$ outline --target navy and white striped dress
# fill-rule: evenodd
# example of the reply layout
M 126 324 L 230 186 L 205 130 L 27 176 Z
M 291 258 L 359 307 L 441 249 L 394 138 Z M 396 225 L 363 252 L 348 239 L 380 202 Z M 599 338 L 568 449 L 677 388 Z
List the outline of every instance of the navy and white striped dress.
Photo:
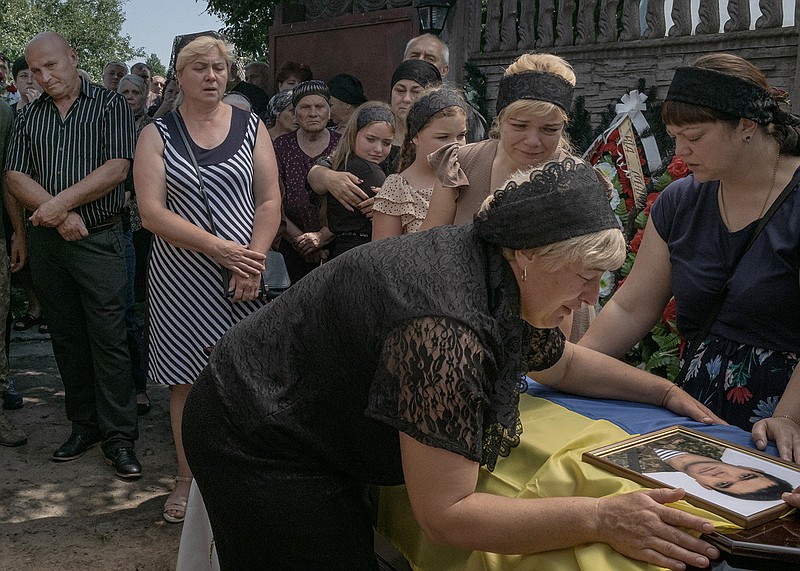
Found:
M 227 329 L 263 305 L 260 301 L 233 303 L 225 297 L 227 287 L 219 264 L 204 254 L 173 246 L 155 235 L 149 261 L 147 285 L 149 300 L 149 380 L 168 385 L 192 383 L 207 363 L 206 348 L 214 345 Z M 246 245 L 251 241 L 255 208 L 252 186 L 253 174 L 253 153 L 259 120 L 257 116 L 234 107 L 232 111 L 231 126 L 225 142 L 213 149 L 203 149 L 190 141 L 202 174 L 217 236 Z M 175 114 L 171 114 L 154 122 L 164 142 L 164 161 L 166 172 L 167 208 L 199 227 L 210 232 L 209 214 L 199 190 L 198 177 L 177 130 Z

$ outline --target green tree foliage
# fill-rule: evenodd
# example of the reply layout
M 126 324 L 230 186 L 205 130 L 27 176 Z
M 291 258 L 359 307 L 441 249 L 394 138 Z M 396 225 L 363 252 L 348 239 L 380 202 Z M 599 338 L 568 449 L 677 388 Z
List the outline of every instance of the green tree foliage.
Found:
M 122 7 L 126 0 L 1 0 L 0 5 L 0 27 L 3 31 L 0 48 L 6 52 L 12 60 L 23 54 L 25 46 L 32 37 L 43 31 L 54 31 L 63 35 L 78 52 L 79 66 L 96 79 L 100 79 L 105 62 L 112 60 L 126 61 L 146 55 L 143 49 L 131 46 L 131 37 L 121 32 L 125 16 Z
M 222 33 L 238 48 L 240 55 L 249 59 L 268 61 L 268 29 L 272 25 L 274 14 L 274 8 L 281 0 L 208 0 L 207 9 L 225 23 Z
M 149 57 L 145 61 L 149 67 L 153 76 L 158 75 L 165 77 L 167 76 L 166 68 L 159 58 L 156 53 L 151 53 Z

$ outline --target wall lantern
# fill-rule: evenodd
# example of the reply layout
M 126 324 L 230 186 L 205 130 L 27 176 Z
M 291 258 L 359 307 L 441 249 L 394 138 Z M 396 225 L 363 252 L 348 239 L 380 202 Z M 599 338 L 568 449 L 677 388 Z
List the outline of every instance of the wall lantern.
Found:
M 420 21 L 420 34 L 429 33 L 439 36 L 444 28 L 447 16 L 450 9 L 456 0 L 417 0 L 416 5 Z

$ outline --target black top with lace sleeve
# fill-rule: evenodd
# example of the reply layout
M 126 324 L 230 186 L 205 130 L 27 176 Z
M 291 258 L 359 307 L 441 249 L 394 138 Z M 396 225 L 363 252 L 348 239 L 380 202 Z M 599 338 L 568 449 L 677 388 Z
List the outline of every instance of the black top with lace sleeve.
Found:
M 538 330 L 519 319 L 519 290 L 510 268 L 498 250 L 477 238 L 471 225 L 444 227 L 363 245 L 323 265 L 267 306 L 234 326 L 217 345 L 209 365 L 217 389 L 242 440 L 295 461 L 319 463 L 367 483 L 396 484 L 403 482 L 398 430 L 427 445 L 448 450 L 493 468 L 498 456 L 507 455 L 519 439 L 519 392 L 525 389 L 524 372 L 552 366 L 562 355 L 565 341 L 558 329 Z

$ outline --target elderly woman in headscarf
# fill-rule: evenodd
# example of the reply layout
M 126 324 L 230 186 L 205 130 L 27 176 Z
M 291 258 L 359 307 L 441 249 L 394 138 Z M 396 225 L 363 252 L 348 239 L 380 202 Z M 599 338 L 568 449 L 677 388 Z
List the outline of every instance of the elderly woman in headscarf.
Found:
M 294 115 L 294 108 L 292 104 L 292 89 L 277 92 L 270 100 L 265 120 L 270 136 L 273 141 L 280 136 L 289 133 L 296 131 L 298 127 Z
M 285 230 L 280 246 L 292 283 L 298 281 L 327 258 L 328 254 L 326 247 L 334 236 L 320 220 L 318 200 L 307 189 L 306 183 L 308 171 L 317 159 L 328 156 L 332 153 L 340 139 L 340 134 L 326 128 L 330 115 L 329 92 L 325 83 L 319 79 L 299 83 L 292 91 L 292 103 L 298 129 L 274 139 L 274 146 L 283 198 L 283 218 Z
M 469 549 L 509 553 L 531 553 L 602 541 L 629 556 L 678 570 L 688 564 L 705 568 L 718 551 L 691 533 L 714 530 L 711 522 L 663 505 L 681 499 L 684 491 L 660 489 L 610 497 L 510 498 L 475 491 L 480 465 L 492 470 L 498 457 L 513 453 L 519 430 L 519 395 L 526 370 L 540 370 L 537 379 L 559 389 L 597 397 L 629 399 L 657 404 L 709 424 L 716 420 L 710 412 L 670 382 L 566 341 L 557 326 L 576 306 L 597 301 L 600 275 L 625 260 L 625 242 L 603 190 L 590 167 L 569 159 L 520 176 L 492 198 L 474 222 L 365 244 L 327 263 L 268 306 L 232 328 L 218 344 L 188 399 L 184 417 L 186 453 L 207 507 L 222 569 L 376 569 L 370 512 L 364 502 L 364 486 L 406 484 L 412 508 L 423 530 L 437 542 Z
M 367 101 L 363 91 L 363 87 L 361 81 L 357 78 L 349 74 L 344 73 L 336 75 L 327 82 L 331 97 L 330 101 L 331 107 L 331 121 L 335 126 L 335 130 L 343 135 L 347 123 L 355 110 L 361 105 Z

